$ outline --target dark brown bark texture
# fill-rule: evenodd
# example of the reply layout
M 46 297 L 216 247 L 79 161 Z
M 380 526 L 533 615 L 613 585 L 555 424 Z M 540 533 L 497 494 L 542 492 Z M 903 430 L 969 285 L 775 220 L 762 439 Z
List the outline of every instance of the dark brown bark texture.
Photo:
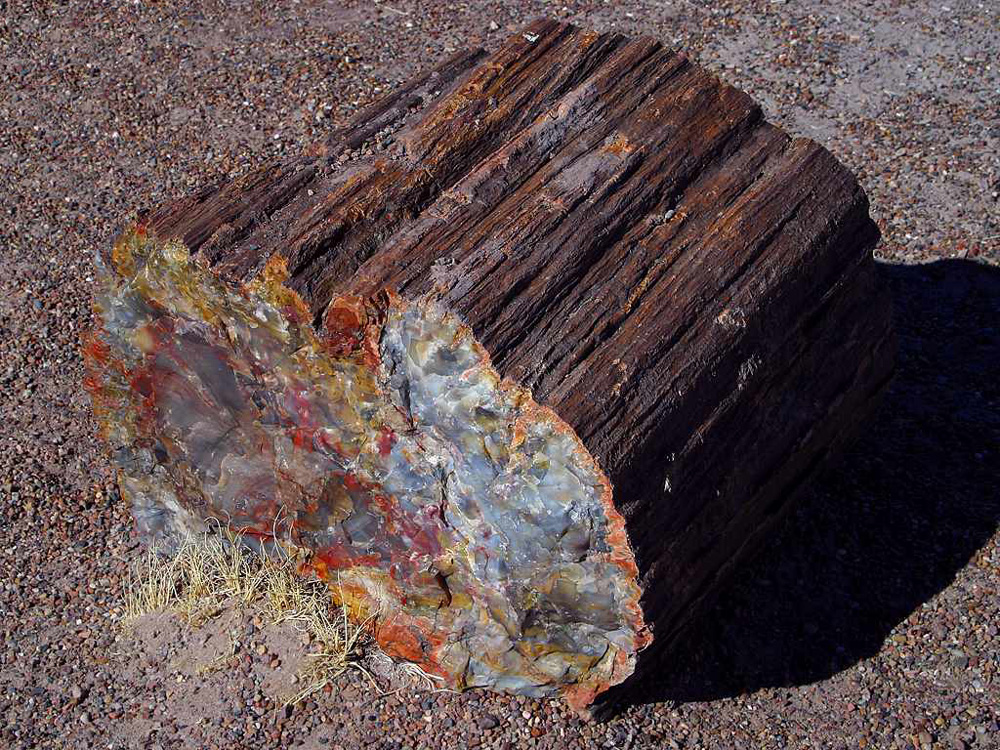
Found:
M 894 356 L 889 300 L 877 277 L 872 251 L 879 235 L 858 182 L 826 149 L 769 125 L 752 99 L 653 40 L 597 33 L 546 20 L 532 24 L 493 54 L 462 52 L 371 107 L 306 155 L 165 206 L 149 215 L 149 225 L 161 237 L 179 237 L 229 276 L 248 279 L 276 252 L 287 258 L 293 286 L 318 315 L 336 294 L 372 294 L 386 286 L 410 297 L 434 293 L 470 324 L 500 372 L 524 384 L 571 425 L 611 479 L 640 568 L 644 610 L 655 637 L 636 675 L 671 652 L 729 572 L 748 559 L 802 486 L 867 418 L 891 375 Z

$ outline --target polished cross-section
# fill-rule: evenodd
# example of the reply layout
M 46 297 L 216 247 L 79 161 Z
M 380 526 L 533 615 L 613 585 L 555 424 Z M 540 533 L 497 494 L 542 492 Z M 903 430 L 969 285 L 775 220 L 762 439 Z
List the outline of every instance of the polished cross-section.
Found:
M 181 242 L 160 243 L 141 229 L 127 233 L 99 263 L 98 324 L 86 348 L 88 388 L 142 533 L 168 546 L 182 536 L 225 525 L 252 543 L 301 555 L 303 572 L 321 576 L 358 619 L 372 618 L 378 642 L 389 654 L 418 664 L 454 688 L 481 686 L 534 696 L 560 694 L 582 707 L 598 692 L 632 674 L 636 653 L 649 640 L 638 603 L 637 569 L 606 478 L 570 427 L 518 385 L 499 376 L 469 328 L 437 303 L 384 294 L 370 300 L 346 297 L 332 301 L 317 331 L 307 306 L 284 285 L 284 263 L 278 258 L 249 286 L 228 282 L 191 258 Z

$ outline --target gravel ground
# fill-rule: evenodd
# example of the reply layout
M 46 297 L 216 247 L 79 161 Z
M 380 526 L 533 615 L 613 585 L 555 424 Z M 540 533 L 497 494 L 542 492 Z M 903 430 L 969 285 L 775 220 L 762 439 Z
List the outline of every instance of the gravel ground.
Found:
M 1000 61 L 1000 10 L 995 2 L 881 0 L 753 2 L 419 3 L 273 3 L 232 8 L 207 3 L 57 4 L 6 2 L 0 8 L 0 420 L 0 747 L 776 747 L 1000 747 L 1000 505 L 996 477 L 1000 439 Z M 583 724 L 557 704 L 485 694 L 448 695 L 404 691 L 375 701 L 369 684 L 356 677 L 290 711 L 281 709 L 280 685 L 308 645 L 234 619 L 186 634 L 174 620 L 148 622 L 131 637 L 117 630 L 122 574 L 138 549 L 127 511 L 115 493 L 82 389 L 77 337 L 89 323 L 90 256 L 120 228 L 127 213 L 296 150 L 393 85 L 463 44 L 494 46 L 523 22 L 541 14 L 658 36 L 761 100 L 770 119 L 822 142 L 860 174 L 887 240 L 878 252 L 896 297 L 901 346 L 899 375 L 878 418 L 849 454 L 813 488 L 765 555 L 729 588 L 687 652 L 642 700 L 606 724 Z M 238 668 L 208 671 L 224 626 L 239 635 Z

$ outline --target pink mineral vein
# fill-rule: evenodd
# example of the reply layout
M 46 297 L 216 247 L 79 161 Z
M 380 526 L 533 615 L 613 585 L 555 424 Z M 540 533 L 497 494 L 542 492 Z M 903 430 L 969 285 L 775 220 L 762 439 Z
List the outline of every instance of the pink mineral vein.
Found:
M 330 591 L 359 619 L 371 618 L 378 643 L 393 657 L 415 663 L 453 688 L 482 687 L 532 696 L 561 695 L 575 708 L 586 707 L 598 693 L 632 674 L 637 653 L 650 640 L 638 602 L 637 570 L 608 481 L 570 427 L 518 385 L 500 378 L 469 328 L 432 300 L 404 300 L 387 292 L 372 300 L 341 298 L 331 303 L 317 332 L 305 303 L 287 287 L 283 262 L 273 259 L 255 282 L 239 286 L 213 273 L 177 242 L 158 242 L 141 228 L 128 231 L 98 263 L 97 325 L 85 345 L 88 390 L 116 465 L 122 495 L 131 502 L 139 532 L 167 550 L 183 536 L 227 525 L 249 545 L 279 545 L 303 561 L 301 572 L 338 583 Z

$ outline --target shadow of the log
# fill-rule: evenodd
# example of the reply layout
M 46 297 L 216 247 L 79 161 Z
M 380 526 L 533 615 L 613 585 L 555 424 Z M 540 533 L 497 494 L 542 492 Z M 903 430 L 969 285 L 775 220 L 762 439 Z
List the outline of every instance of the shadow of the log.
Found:
M 945 587 L 991 537 L 1000 521 L 1000 501 L 996 473 L 1000 426 L 1000 270 L 970 261 L 948 260 L 920 266 L 880 266 L 893 292 L 899 347 L 897 375 L 874 422 L 836 466 L 817 480 L 759 558 L 728 587 L 677 656 L 643 684 L 631 702 L 714 700 L 764 688 L 800 685 L 827 678 L 878 652 L 893 628 Z

